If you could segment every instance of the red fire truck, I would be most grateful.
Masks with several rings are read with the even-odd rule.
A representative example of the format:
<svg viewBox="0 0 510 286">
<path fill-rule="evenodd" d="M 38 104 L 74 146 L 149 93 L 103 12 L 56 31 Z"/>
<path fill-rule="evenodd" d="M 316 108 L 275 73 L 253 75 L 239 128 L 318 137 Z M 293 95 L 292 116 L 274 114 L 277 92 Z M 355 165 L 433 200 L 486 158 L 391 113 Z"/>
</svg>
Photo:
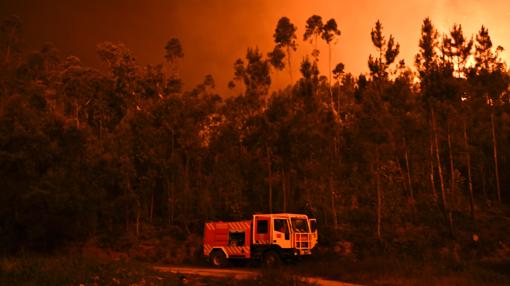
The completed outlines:
<svg viewBox="0 0 510 286">
<path fill-rule="evenodd" d="M 318 238 L 316 219 L 309 219 L 307 215 L 301 214 L 280 213 L 278 214 L 257 214 L 253 215 L 252 220 L 238 221 L 234 222 L 206 222 L 204 232 L 204 243 L 203 247 L 204 255 L 209 258 L 210 263 L 216 267 L 221 267 L 225 265 L 229 259 L 261 259 L 265 265 L 273 265 L 278 263 L 283 259 L 302 256 L 311 254 L 311 250 L 316 246 Z"/>
</svg>

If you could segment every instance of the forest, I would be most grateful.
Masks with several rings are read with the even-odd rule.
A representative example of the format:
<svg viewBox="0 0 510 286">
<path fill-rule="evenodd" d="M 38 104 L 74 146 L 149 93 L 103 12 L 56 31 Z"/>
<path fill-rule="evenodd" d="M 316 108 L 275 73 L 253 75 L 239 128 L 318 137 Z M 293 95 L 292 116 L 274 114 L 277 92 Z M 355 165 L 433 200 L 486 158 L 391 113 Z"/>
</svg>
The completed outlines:
<svg viewBox="0 0 510 286">
<path fill-rule="evenodd" d="M 465 35 L 461 25 L 453 25 L 449 31 L 438 31 L 429 18 L 423 19 L 414 63 L 400 61 L 398 38 L 388 33 L 379 20 L 368 35 L 373 43 L 372 55 L 358 55 L 367 58 L 367 73 L 358 75 L 349 74 L 343 64 L 330 61 L 341 32 L 335 20 L 313 15 L 300 29 L 284 16 L 274 26 L 274 49 L 265 52 L 255 47 L 248 48 L 245 57 L 233 61 L 232 80 L 228 85 L 237 95 L 228 97 L 217 92 L 213 75 L 206 76 L 201 84 L 189 90 L 183 90 L 178 65 L 186 51 L 178 38 L 172 38 L 161 50 L 161 64 L 144 66 L 136 62 L 134 54 L 122 43 L 103 42 L 97 45 L 97 54 L 103 63 L 101 67 L 84 66 L 77 57 L 64 55 L 53 45 L 45 44 L 37 51 L 22 50 L 22 21 L 14 16 L 1 23 L 0 54 L 0 247 L 3 255 L 25 252 L 50 252 L 68 245 L 95 239 L 107 246 L 128 240 L 133 244 L 157 231 L 184 241 L 190 234 L 200 238 L 205 221 L 245 219 L 256 213 L 279 212 L 305 213 L 318 219 L 321 244 L 344 254 L 359 257 L 381 254 L 433 259 L 444 254 L 464 258 L 492 256 L 510 257 L 509 221 L 510 159 L 510 74 L 500 56 L 503 48 L 492 43 L 488 28 L 482 26 L 475 35 Z M 272 88 L 272 76 L 277 73 L 288 73 L 289 83 L 284 89 Z M 291 56 L 298 48 L 314 46 L 312 54 L 300 59 Z M 318 61 L 329 61 L 329 70 L 319 72 Z M 317 47 L 319 42 L 328 44 L 329 51 L 321 54 Z M 291 66 L 299 66 L 299 74 L 292 74 Z"/>
</svg>

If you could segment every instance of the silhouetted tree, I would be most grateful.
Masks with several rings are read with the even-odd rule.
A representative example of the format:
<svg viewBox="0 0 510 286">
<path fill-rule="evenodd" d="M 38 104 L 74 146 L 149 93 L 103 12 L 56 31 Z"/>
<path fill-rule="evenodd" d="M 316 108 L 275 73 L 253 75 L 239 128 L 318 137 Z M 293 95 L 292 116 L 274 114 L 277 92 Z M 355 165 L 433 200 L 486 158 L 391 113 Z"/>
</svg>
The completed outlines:
<svg viewBox="0 0 510 286">
<path fill-rule="evenodd" d="M 292 78 L 291 57 L 291 50 L 295 51 L 297 47 L 296 38 L 296 33 L 295 35 L 297 29 L 295 25 L 291 23 L 290 19 L 286 17 L 281 17 L 278 22 L 273 36 L 277 47 L 281 48 L 286 50 L 288 63 L 289 74 L 291 83 L 292 83 Z"/>
<path fill-rule="evenodd" d="M 498 154 L 495 118 L 495 110 L 502 102 L 502 94 L 507 90 L 510 78 L 507 72 L 505 72 L 505 67 L 498 54 L 504 49 L 499 46 L 494 50 L 488 30 L 483 25 L 476 37 L 474 60 L 475 58 L 475 66 L 470 70 L 469 74 L 470 88 L 476 103 L 487 103 L 490 107 L 491 133 L 496 187 L 496 191 L 498 203 L 501 204 L 501 192 L 499 168 L 499 161 Z"/>
<path fill-rule="evenodd" d="M 387 41 L 382 33 L 383 27 L 380 21 L 378 20 L 375 25 L 371 32 L 371 37 L 373 45 L 375 46 L 378 52 L 378 56 L 374 58 L 371 54 L 369 57 L 368 64 L 372 77 L 379 81 L 387 79 L 388 74 L 387 70 L 389 67 L 395 60 L 399 53 L 399 49 L 400 47 L 398 43 L 397 44 L 391 34 L 388 41 Z"/>
<path fill-rule="evenodd" d="M 332 108 L 334 108 L 333 97 L 331 87 L 331 75 L 332 71 L 331 66 L 331 44 L 335 39 L 335 38 L 341 34 L 340 30 L 338 29 L 336 21 L 333 19 L 329 19 L 323 27 L 322 38 L 327 44 L 328 46 L 329 53 L 329 57 L 328 64 L 329 62 L 328 71 L 329 78 L 330 104 Z"/>
<path fill-rule="evenodd" d="M 306 41 L 310 40 L 310 41 L 314 46 L 312 53 L 313 58 L 314 57 L 315 61 L 318 61 L 319 54 L 320 52 L 317 48 L 318 41 L 318 37 L 323 35 L 324 29 L 324 25 L 322 21 L 322 17 L 318 15 L 312 15 L 312 16 L 308 18 L 306 23 L 305 32 L 303 36 L 303 40 Z"/>
<path fill-rule="evenodd" d="M 446 34 L 443 38 L 443 42 L 442 51 L 446 59 L 446 62 L 453 66 L 454 76 L 459 77 L 465 77 L 465 66 L 471 54 L 471 50 L 473 45 L 473 40 L 471 39 L 468 40 L 464 37 L 461 25 L 455 25 L 451 29 L 449 38 Z"/>
<path fill-rule="evenodd" d="M 419 41 L 419 53 L 415 57 L 415 65 L 418 70 L 420 74 L 422 89 L 426 89 L 425 85 L 426 86 L 430 77 L 430 74 L 437 64 L 437 53 L 439 48 L 438 35 L 437 31 L 431 22 L 430 18 L 425 18 L 421 27 L 421 37 Z"/>
<path fill-rule="evenodd" d="M 285 66 L 283 60 L 285 57 L 285 53 L 280 46 L 275 46 L 273 50 L 273 51 L 268 53 L 268 57 L 270 60 L 271 65 L 278 70 L 283 70 Z"/>
</svg>

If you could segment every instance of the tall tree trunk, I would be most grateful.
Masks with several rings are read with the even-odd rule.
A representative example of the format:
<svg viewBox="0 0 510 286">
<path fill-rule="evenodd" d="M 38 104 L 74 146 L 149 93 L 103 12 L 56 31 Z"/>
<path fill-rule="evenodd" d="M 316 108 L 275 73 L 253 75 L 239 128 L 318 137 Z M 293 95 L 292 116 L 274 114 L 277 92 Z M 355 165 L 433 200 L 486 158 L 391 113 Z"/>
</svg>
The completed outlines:
<svg viewBox="0 0 510 286">
<path fill-rule="evenodd" d="M 191 204 L 190 185 L 190 159 L 189 152 L 185 152 L 185 158 L 184 175 L 184 179 L 183 177 L 184 183 L 184 195 L 185 201 L 184 206 L 185 210 L 185 214 L 188 215 L 191 208 Z"/>
<path fill-rule="evenodd" d="M 328 182 L 329 183 L 331 207 L 333 222 L 333 224 L 335 231 L 338 227 L 338 222 L 336 205 L 335 198 L 336 195 L 334 189 L 333 173 L 331 172 L 330 171 Z"/>
<path fill-rule="evenodd" d="M 171 215 L 171 219 L 172 225 L 175 221 L 176 207 L 176 194 L 175 189 L 176 189 L 175 185 L 176 179 L 175 173 L 172 173 L 171 186 L 171 196 L 172 202 Z"/>
<path fill-rule="evenodd" d="M 318 62 L 319 60 L 318 54 L 317 54 L 318 50 L 317 48 L 318 40 L 318 34 L 315 34 L 314 49 L 315 50 L 311 53 L 314 55 L 316 55 L 318 56 L 315 56 L 315 62 Z"/>
<path fill-rule="evenodd" d="M 413 223 L 415 219 L 415 202 L 414 193 L 411 176 L 409 159 L 407 142 L 404 136 L 404 156 L 406 167 L 406 177 L 410 199 L 410 200 L 412 215 Z"/>
<path fill-rule="evenodd" d="M 287 202 L 287 210 L 292 210 L 294 205 L 293 206 L 293 201 L 292 199 L 294 195 L 292 185 L 293 187 L 292 176 L 292 170 L 290 167 L 287 169 L 286 176 Z"/>
<path fill-rule="evenodd" d="M 341 90 L 340 81 L 338 81 L 337 96 L 337 113 L 340 119 L 341 119 L 341 112 L 340 108 L 341 102 Z"/>
<path fill-rule="evenodd" d="M 431 136 L 430 143 L 429 153 L 430 157 L 430 172 L 429 176 L 431 185 L 431 188 L 434 200 L 437 204 L 438 200 L 438 197 L 435 184 L 435 177 L 434 172 L 435 174 L 434 166 L 434 162 L 435 158 L 434 153 L 434 141 L 432 137 Z"/>
<path fill-rule="evenodd" d="M 495 129 L 494 111 L 494 107 L 492 107 L 491 114 L 491 125 L 492 135 L 493 153 L 493 157 L 495 166 L 496 186 L 498 203 L 500 206 L 502 202 L 501 199 L 501 190 L 500 186 L 499 169 L 498 159 L 497 152 L 497 143 Z"/>
<path fill-rule="evenodd" d="M 473 223 L 473 224 L 476 228 L 476 219 L 474 207 L 473 187 L 472 180 L 470 152 L 469 147 L 466 122 L 465 118 L 463 122 L 464 132 L 464 140 L 466 152 L 466 161 L 468 176 L 468 187 L 470 198 L 470 208 L 471 216 Z"/>
<path fill-rule="evenodd" d="M 375 165 L 375 170 L 372 172 L 375 172 L 376 189 L 377 195 L 377 218 L 376 233 L 378 241 L 382 241 L 381 229 L 382 213 L 382 193 L 380 185 L 379 163 L 379 152 L 377 149 L 377 159 Z"/>
<path fill-rule="evenodd" d="M 449 155 L 450 171 L 450 203 L 452 204 L 454 203 L 456 182 L 455 173 L 455 169 L 453 155 L 451 139 L 450 124 L 449 120 L 448 118 L 447 129 L 447 135 L 448 151 Z"/>
<path fill-rule="evenodd" d="M 165 186 L 167 193 L 167 204 L 168 218 L 168 222 L 169 224 L 173 224 L 173 215 L 174 211 L 173 208 L 174 206 L 173 201 L 173 197 L 170 179 L 170 176 L 167 174 L 165 174 Z"/>
<path fill-rule="evenodd" d="M 336 194 L 334 184 L 334 170 L 335 162 L 337 162 L 337 160 L 339 152 L 337 135 L 335 132 L 333 139 L 333 144 L 331 144 L 332 153 L 333 153 L 329 161 L 329 174 L 328 183 L 330 192 L 331 208 L 333 220 L 333 225 L 335 229 L 336 230 L 338 226 L 338 220 L 336 204 Z M 330 103 L 333 104 L 333 102 Z"/>
<path fill-rule="evenodd" d="M 167 182 L 168 193 L 169 207 L 169 218 L 170 224 L 174 225 L 175 213 L 175 172 L 176 171 L 172 170 L 171 175 L 171 177 L 166 174 Z M 171 142 L 170 157 L 169 155 L 170 161 L 170 167 L 173 164 L 175 155 L 175 136 L 174 131 L 175 130 L 171 129 L 171 136 L 170 140 Z M 166 168 L 166 172 L 171 169 L 170 168 Z"/>
<path fill-rule="evenodd" d="M 286 174 L 285 167 L 282 167 L 282 173 L 281 177 L 282 187 L 283 212 L 286 212 L 287 210 L 287 193 L 286 178 Z"/>
<path fill-rule="evenodd" d="M 131 186 L 131 183 L 128 175 L 126 173 L 126 179 L 125 177 L 126 182 L 126 186 L 128 193 L 132 195 L 135 199 L 135 232 L 137 239 L 140 235 L 140 231 L 141 215 L 142 209 L 140 199 L 138 195 L 134 192 Z"/>
<path fill-rule="evenodd" d="M 331 108 L 333 111 L 334 107 L 334 103 L 332 91 L 331 80 L 331 72 L 332 74 L 331 65 L 331 44 L 329 43 L 328 42 L 329 56 L 328 60 L 329 58 L 328 65 L 329 63 L 328 69 L 329 73 L 329 84 L 330 102 Z"/>
<path fill-rule="evenodd" d="M 291 86 L 293 83 L 292 71 L 291 64 L 291 55 L 290 48 L 291 47 L 287 46 L 287 53 L 288 65 L 290 80 Z"/>
<path fill-rule="evenodd" d="M 306 209 L 310 211 L 311 214 L 315 215 L 313 211 L 313 207 L 311 195 L 310 189 L 308 186 L 308 180 L 306 176 L 304 176 L 304 183 L 305 195 L 306 205 Z"/>
<path fill-rule="evenodd" d="M 270 150 L 268 146 L 266 146 L 267 163 L 268 173 L 268 197 L 269 213 L 272 213 L 272 205 L 273 197 L 272 199 L 273 194 L 272 185 L 272 163 L 271 154 Z"/>
<path fill-rule="evenodd" d="M 202 156 L 198 156 L 197 161 L 197 172 L 196 170 L 197 176 L 195 180 L 196 184 L 194 195 L 197 201 L 195 204 L 199 206 L 197 214 L 203 217 L 207 218 L 209 213 L 207 206 L 210 205 L 210 201 L 209 188 L 203 187 L 202 183 L 205 182 L 203 174 L 203 160 Z"/>
<path fill-rule="evenodd" d="M 482 193 L 484 196 L 486 204 L 488 204 L 489 200 L 489 196 L 487 192 L 487 181 L 485 169 L 484 165 L 482 164 L 480 169 L 480 173 L 482 181 Z"/>
<path fill-rule="evenodd" d="M 141 206 L 139 200 L 137 200 L 136 207 L 136 237 L 138 237 L 140 236 L 141 214 Z"/>
<path fill-rule="evenodd" d="M 320 206 L 323 211 L 322 214 L 324 215 L 322 216 L 324 223 L 324 225 L 329 225 L 329 214 L 327 210 L 327 207 L 322 207 L 327 205 L 327 192 L 324 181 L 324 177 L 322 176 L 320 176 L 319 187 L 319 194 L 321 194 Z"/>
<path fill-rule="evenodd" d="M 439 150 L 438 138 L 436 124 L 435 116 L 433 108 L 431 108 L 431 116 L 434 134 L 434 143 L 436 159 L 441 188 L 441 199 L 443 208 L 443 212 L 451 235 L 453 236 L 453 227 L 452 218 L 449 212 L 449 209 L 447 205 L 445 186 L 442 168 Z"/>
</svg>

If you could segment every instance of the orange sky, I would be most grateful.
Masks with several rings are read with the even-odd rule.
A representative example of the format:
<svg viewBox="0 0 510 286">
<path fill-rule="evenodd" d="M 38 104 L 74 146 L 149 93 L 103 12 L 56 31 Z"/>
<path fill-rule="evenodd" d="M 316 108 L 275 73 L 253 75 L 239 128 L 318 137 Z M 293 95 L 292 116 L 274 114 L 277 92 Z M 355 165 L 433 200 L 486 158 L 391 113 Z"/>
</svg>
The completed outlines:
<svg viewBox="0 0 510 286">
<path fill-rule="evenodd" d="M 369 54 L 374 52 L 370 40 L 370 31 L 377 19 L 381 19 L 386 34 L 392 33 L 401 46 L 401 57 L 410 65 L 416 52 L 421 22 L 428 15 L 441 32 L 447 31 L 454 23 L 461 23 L 467 35 L 476 33 L 482 24 L 488 27 L 494 44 L 510 49 L 510 0 L 428 0 L 347 1 L 333 0 L 314 1 L 296 0 L 149 0 L 145 1 L 123 0 L 96 1 L 74 0 L 13 0 L 0 2 L 0 16 L 4 18 L 12 14 L 18 15 L 24 23 L 25 45 L 32 49 L 47 41 L 52 42 L 66 54 L 78 55 L 87 65 L 98 65 L 99 61 L 95 53 L 95 45 L 103 41 L 124 42 L 134 53 L 138 61 L 143 64 L 155 64 L 163 61 L 163 47 L 170 37 L 180 37 L 185 53 L 181 73 L 185 81 L 185 87 L 190 88 L 201 81 L 206 74 L 211 73 L 216 80 L 219 91 L 226 92 L 226 84 L 232 77 L 232 64 L 238 57 L 243 57 L 247 48 L 257 46 L 266 53 L 273 47 L 272 36 L 277 20 L 282 16 L 287 16 L 298 28 L 299 47 L 297 53 L 292 56 L 295 77 L 302 56 L 311 51 L 311 45 L 301 41 L 306 19 L 313 14 L 321 15 L 323 19 L 336 18 L 342 34 L 333 50 L 332 63 L 344 62 L 347 71 L 357 74 L 367 72 L 367 59 Z M 284 71 L 273 76 L 277 86 L 281 86 L 289 77 Z M 320 69 L 325 73 L 327 66 L 327 50 L 323 50 Z M 510 53 L 506 50 L 502 56 L 509 63 Z"/>
</svg>

